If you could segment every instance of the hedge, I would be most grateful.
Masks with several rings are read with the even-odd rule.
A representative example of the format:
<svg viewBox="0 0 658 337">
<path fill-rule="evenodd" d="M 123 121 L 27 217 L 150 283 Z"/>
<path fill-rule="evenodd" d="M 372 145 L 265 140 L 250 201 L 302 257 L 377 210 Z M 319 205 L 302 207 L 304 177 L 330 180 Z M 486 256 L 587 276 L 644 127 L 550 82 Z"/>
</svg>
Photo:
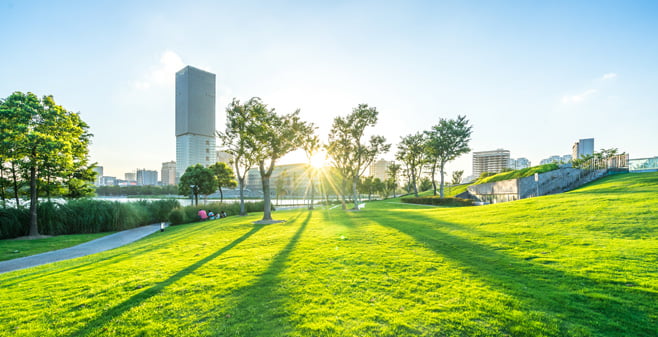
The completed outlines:
<svg viewBox="0 0 658 337">
<path fill-rule="evenodd" d="M 439 196 L 425 196 L 423 197 L 405 197 L 401 198 L 401 201 L 406 203 L 421 204 L 458 207 L 459 206 L 473 206 L 473 200 L 453 197 L 448 197 L 442 198 Z"/>
</svg>

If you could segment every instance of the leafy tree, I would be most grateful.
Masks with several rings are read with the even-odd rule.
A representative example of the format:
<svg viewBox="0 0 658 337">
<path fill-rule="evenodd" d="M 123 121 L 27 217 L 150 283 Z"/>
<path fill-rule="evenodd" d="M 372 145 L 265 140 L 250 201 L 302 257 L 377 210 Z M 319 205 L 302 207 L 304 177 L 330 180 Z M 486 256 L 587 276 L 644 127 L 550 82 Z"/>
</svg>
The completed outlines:
<svg viewBox="0 0 658 337">
<path fill-rule="evenodd" d="M 312 163 L 313 157 L 317 155 L 318 151 L 320 148 L 320 141 L 318 136 L 314 134 L 307 134 L 303 142 L 302 148 L 304 151 L 307 158 L 308 164 L 308 172 L 310 188 L 310 194 L 309 209 L 314 209 L 314 179 L 318 169 L 319 168 L 313 167 Z"/>
<path fill-rule="evenodd" d="M 248 170 L 257 163 L 256 154 L 252 149 L 254 141 L 253 136 L 249 128 L 249 124 L 252 119 L 257 117 L 253 114 L 255 104 L 256 105 L 260 104 L 260 99 L 253 98 L 241 105 L 240 101 L 234 98 L 227 108 L 226 127 L 225 132 L 216 132 L 224 146 L 226 152 L 232 156 L 232 164 L 235 169 L 235 174 L 238 181 L 240 200 L 240 215 L 244 216 L 247 215 L 244 200 L 244 191 Z"/>
<path fill-rule="evenodd" d="M 468 145 L 472 131 L 472 127 L 469 123 L 465 116 L 458 116 L 457 119 L 445 119 L 441 118 L 438 124 L 432 127 L 432 129 L 426 133 L 428 137 L 428 154 L 431 159 L 433 170 L 434 173 L 437 165 L 440 171 L 440 197 L 444 198 L 444 182 L 445 164 L 470 151 L 470 147 Z M 433 192 L 436 196 L 436 185 Z M 432 174 L 432 181 L 434 181 L 434 174 Z"/>
<path fill-rule="evenodd" d="M 353 109 L 352 113 L 344 117 L 335 117 L 329 136 L 329 142 L 326 148 L 328 153 L 332 159 L 333 164 L 338 170 L 345 184 L 351 181 L 354 204 L 354 209 L 358 210 L 358 200 L 357 185 L 360 178 L 368 167 L 376 158 L 379 154 L 387 152 L 390 148 L 390 144 L 386 144 L 384 136 L 371 136 L 369 143 L 365 143 L 364 139 L 365 135 L 365 129 L 369 126 L 374 127 L 377 121 L 378 112 L 375 107 L 370 107 L 366 104 L 361 104 Z M 343 208 L 346 209 L 345 198 L 345 193 L 341 193 Z"/>
<path fill-rule="evenodd" d="M 40 99 L 33 93 L 27 93 L 15 92 L 0 103 L 0 118 L 1 156 L 4 161 L 8 161 L 13 172 L 16 197 L 18 203 L 18 172 L 22 172 L 29 183 L 30 199 L 30 223 L 29 236 L 39 236 L 37 220 L 38 194 L 39 180 L 46 176 L 61 180 L 87 164 L 88 158 L 88 146 L 92 135 L 88 131 L 89 127 L 80 117 L 77 113 L 70 112 L 56 104 L 52 96 L 45 96 Z M 16 165 L 21 169 L 16 171 Z"/>
<path fill-rule="evenodd" d="M 399 173 L 399 172 L 401 168 L 400 164 L 392 163 L 388 165 L 386 169 L 386 173 L 388 178 L 386 181 L 387 186 L 387 190 L 392 190 L 393 196 L 394 199 L 396 197 L 395 192 L 397 188 L 398 183 L 397 181 Z M 388 181 L 391 180 L 390 182 Z"/>
<path fill-rule="evenodd" d="M 427 177 L 423 177 L 420 182 L 420 191 L 422 192 L 430 190 L 433 186 L 433 182 Z"/>
<path fill-rule="evenodd" d="M 315 128 L 313 124 L 302 121 L 297 110 L 291 114 L 281 115 L 276 114 L 274 109 L 270 109 L 258 98 L 253 98 L 253 103 L 250 107 L 252 119 L 247 122 L 247 128 L 251 136 L 252 141 L 249 145 L 249 149 L 258 164 L 264 197 L 264 208 L 263 221 L 271 221 L 271 195 L 270 178 L 275 167 L 277 160 L 286 154 L 302 147 L 306 136 L 313 133 Z"/>
<path fill-rule="evenodd" d="M 416 133 L 416 134 L 404 136 L 398 146 L 398 151 L 396 154 L 396 158 L 405 164 L 409 177 L 409 184 L 412 186 L 415 196 L 418 196 L 417 180 L 420 175 L 421 171 L 427 160 L 426 155 L 426 137 L 421 133 Z"/>
<path fill-rule="evenodd" d="M 452 185 L 457 185 L 461 183 L 464 171 L 462 170 L 456 170 L 458 171 L 453 171 L 452 176 Z"/>
<path fill-rule="evenodd" d="M 195 205 L 198 205 L 198 198 L 199 194 L 204 195 L 212 194 L 217 188 L 217 181 L 213 171 L 200 164 L 197 164 L 186 168 L 186 170 L 180 178 L 178 188 L 180 194 L 187 195 L 190 191 L 194 197 Z"/>
<path fill-rule="evenodd" d="M 377 186 L 375 179 L 376 180 L 373 176 L 369 176 L 365 177 L 361 177 L 361 179 L 357 187 L 360 193 L 363 193 L 368 195 L 368 200 L 372 200 L 372 194 L 376 192 Z"/>
<path fill-rule="evenodd" d="M 217 181 L 218 189 L 220 193 L 220 202 L 223 202 L 223 194 L 222 187 L 230 188 L 234 188 L 237 186 L 237 182 L 235 179 L 235 175 L 232 170 L 230 166 L 223 162 L 218 162 L 209 166 L 209 168 L 214 174 Z"/>
</svg>

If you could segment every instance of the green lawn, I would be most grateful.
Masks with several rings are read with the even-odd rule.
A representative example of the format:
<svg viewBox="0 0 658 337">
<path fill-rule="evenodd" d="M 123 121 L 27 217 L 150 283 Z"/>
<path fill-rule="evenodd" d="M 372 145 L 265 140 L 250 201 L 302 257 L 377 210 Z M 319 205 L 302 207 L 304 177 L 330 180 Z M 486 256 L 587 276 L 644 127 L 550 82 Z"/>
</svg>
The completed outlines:
<svg viewBox="0 0 658 337">
<path fill-rule="evenodd" d="M 28 256 L 69 247 L 99 238 L 112 233 L 113 232 L 106 232 L 104 233 L 84 234 L 62 235 L 45 238 L 35 239 L 12 239 L 0 240 L 0 261 L 8 260 L 16 258 Z"/>
<path fill-rule="evenodd" d="M 132 244 L 92 256 L 0 275 L 0 335 L 13 336 L 484 336 L 655 336 L 658 316 L 658 173 L 613 176 L 569 193 L 481 207 L 441 208 L 411 205 L 388 201 L 368 203 L 362 211 L 322 210 L 276 212 L 274 217 L 288 221 L 271 225 L 252 225 L 260 216 L 237 217 L 173 227 Z"/>
</svg>

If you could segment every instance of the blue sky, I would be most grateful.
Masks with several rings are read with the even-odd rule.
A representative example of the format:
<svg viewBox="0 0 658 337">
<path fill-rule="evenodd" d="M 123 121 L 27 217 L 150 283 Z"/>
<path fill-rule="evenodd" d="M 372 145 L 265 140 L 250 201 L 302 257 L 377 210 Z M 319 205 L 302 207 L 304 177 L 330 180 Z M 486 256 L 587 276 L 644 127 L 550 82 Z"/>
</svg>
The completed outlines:
<svg viewBox="0 0 658 337">
<path fill-rule="evenodd" d="M 94 135 L 90 158 L 105 167 L 105 174 L 119 176 L 138 168 L 160 170 L 161 163 L 175 159 L 174 113 L 174 72 L 188 64 L 217 74 L 217 128 L 222 130 L 225 120 L 224 108 L 234 96 L 243 100 L 256 95 L 281 112 L 291 112 L 300 107 L 303 117 L 319 126 L 318 134 L 325 140 L 333 117 L 349 113 L 358 103 L 367 103 L 379 109 L 381 120 L 372 134 L 382 134 L 394 145 L 405 135 L 426 130 L 443 118 L 467 115 L 474 127 L 471 148 L 476 151 L 509 149 L 513 158 L 526 157 L 536 164 L 547 156 L 569 154 L 574 140 L 595 137 L 595 149 L 615 147 L 635 158 L 658 155 L 658 83 L 658 1 L 622 1 L 331 1 L 320 3 L 304 1 L 134 1 L 0 1 L 0 28 L 2 47 L 0 54 L 0 97 L 7 97 L 14 91 L 31 91 L 39 95 L 52 94 L 67 110 L 79 111 Z M 470 153 L 453 162 L 448 169 L 472 170 Z M 302 160 L 292 155 L 287 161 Z M 384 157 L 392 160 L 393 152 Z"/>
</svg>

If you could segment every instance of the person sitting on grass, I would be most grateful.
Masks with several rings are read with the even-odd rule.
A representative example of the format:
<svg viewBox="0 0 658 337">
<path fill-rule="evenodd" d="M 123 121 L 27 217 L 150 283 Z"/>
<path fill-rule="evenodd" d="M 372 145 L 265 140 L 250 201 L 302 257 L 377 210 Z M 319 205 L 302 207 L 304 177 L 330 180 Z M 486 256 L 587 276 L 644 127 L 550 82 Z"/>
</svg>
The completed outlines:
<svg viewBox="0 0 658 337">
<path fill-rule="evenodd" d="M 215 219 L 215 215 L 213 211 L 209 210 L 208 215 L 207 213 L 209 220 L 213 220 Z"/>
<path fill-rule="evenodd" d="M 223 209 L 220 213 L 219 217 L 222 218 L 228 217 L 227 216 L 226 212 L 225 211 L 224 213 Z"/>
<path fill-rule="evenodd" d="M 207 220 L 208 216 L 205 210 L 199 208 L 198 215 L 201 221 L 203 221 Z"/>
</svg>

